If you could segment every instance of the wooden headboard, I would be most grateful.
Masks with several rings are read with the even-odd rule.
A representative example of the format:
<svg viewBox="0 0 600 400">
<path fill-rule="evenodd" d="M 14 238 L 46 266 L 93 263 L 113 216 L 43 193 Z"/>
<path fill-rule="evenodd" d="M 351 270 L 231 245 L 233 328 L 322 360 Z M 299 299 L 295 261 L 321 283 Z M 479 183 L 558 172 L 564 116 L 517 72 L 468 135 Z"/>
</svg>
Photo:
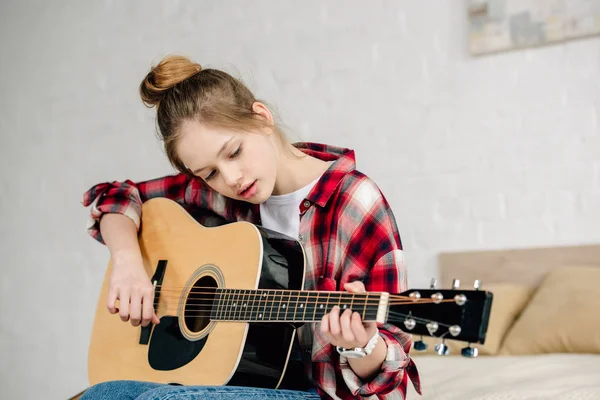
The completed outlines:
<svg viewBox="0 0 600 400">
<path fill-rule="evenodd" d="M 483 290 L 486 284 L 510 282 L 526 284 L 534 287 L 538 285 L 545 275 L 554 268 L 565 266 L 595 266 L 600 267 L 600 244 L 590 245 L 520 249 L 486 251 L 454 252 L 443 253 L 439 254 L 440 282 L 438 287 L 451 287 L 453 278 L 460 279 L 462 287 L 472 286 L 476 279 L 481 280 Z"/>
</svg>

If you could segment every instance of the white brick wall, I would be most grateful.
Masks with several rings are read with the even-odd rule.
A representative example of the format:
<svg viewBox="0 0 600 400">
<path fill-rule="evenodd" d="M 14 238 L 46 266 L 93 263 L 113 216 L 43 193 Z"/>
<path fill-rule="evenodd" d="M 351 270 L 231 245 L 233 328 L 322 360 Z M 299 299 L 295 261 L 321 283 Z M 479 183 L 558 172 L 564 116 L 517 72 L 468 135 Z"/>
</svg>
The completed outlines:
<svg viewBox="0 0 600 400">
<path fill-rule="evenodd" d="M 153 113 L 143 107 L 137 95 L 137 86 L 151 64 L 168 53 L 184 53 L 204 64 L 240 74 L 258 95 L 276 106 L 294 139 L 321 141 L 356 148 L 359 168 L 377 180 L 395 210 L 410 265 L 410 284 L 423 286 L 435 272 L 436 256 L 441 251 L 600 242 L 600 37 L 551 46 L 472 59 L 466 52 L 465 5 L 456 0 L 356 1 L 157 1 L 20 1 L 0 4 L 0 185 L 0 252 L 1 268 L 0 371 L 3 398 L 65 398 L 86 385 L 86 354 L 96 301 L 108 253 L 83 233 L 87 211 L 78 205 L 82 192 L 95 182 L 122 178 L 145 179 L 171 171 L 153 135 Z"/>
</svg>

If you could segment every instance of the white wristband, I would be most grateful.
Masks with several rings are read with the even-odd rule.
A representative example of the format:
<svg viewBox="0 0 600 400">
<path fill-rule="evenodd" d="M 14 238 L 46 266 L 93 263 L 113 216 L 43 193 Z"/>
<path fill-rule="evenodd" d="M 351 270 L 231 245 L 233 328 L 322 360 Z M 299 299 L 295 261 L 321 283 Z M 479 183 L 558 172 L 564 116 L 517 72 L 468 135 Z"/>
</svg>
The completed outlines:
<svg viewBox="0 0 600 400">
<path fill-rule="evenodd" d="M 347 358 L 362 358 L 366 356 L 371 354 L 376 345 L 379 338 L 379 333 L 378 328 L 373 336 L 365 346 L 364 348 L 359 347 L 353 348 L 344 348 L 340 346 L 336 346 L 337 352 L 341 355 Z"/>
</svg>

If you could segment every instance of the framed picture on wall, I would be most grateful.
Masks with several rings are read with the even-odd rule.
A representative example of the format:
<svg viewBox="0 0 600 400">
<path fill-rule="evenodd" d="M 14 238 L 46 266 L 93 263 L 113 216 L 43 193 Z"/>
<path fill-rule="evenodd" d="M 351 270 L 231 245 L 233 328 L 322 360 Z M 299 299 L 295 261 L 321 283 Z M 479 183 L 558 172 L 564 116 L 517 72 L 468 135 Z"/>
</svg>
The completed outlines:
<svg viewBox="0 0 600 400">
<path fill-rule="evenodd" d="M 476 55 L 529 47 L 540 46 L 573 39 L 600 34 L 600 0 L 468 0 L 469 38 L 468 36 L 470 54 Z"/>
</svg>

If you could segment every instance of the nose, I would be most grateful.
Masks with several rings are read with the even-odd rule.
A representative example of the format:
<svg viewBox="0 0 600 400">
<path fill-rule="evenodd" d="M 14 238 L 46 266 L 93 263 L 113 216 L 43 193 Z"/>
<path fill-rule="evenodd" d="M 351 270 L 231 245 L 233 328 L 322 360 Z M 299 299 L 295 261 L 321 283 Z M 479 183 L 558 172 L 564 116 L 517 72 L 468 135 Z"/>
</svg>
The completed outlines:
<svg viewBox="0 0 600 400">
<path fill-rule="evenodd" d="M 235 189 L 242 183 L 242 175 L 240 169 L 230 164 L 227 168 L 221 170 L 222 177 L 227 185 Z"/>
</svg>

